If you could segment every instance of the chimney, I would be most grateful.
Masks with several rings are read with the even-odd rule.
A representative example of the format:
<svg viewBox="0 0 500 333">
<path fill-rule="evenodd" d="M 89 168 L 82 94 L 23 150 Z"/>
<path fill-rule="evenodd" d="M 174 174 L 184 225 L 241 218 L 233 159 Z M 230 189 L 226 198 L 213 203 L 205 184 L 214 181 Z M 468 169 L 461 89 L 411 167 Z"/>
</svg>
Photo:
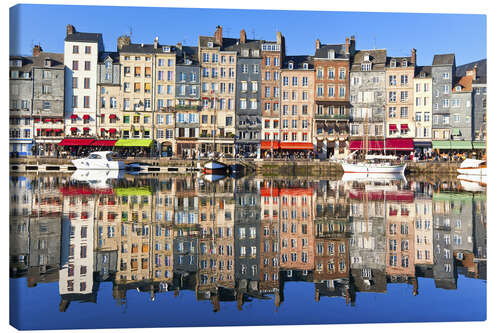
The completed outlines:
<svg viewBox="0 0 500 333">
<path fill-rule="evenodd" d="M 123 36 L 118 37 L 117 42 L 117 49 L 118 51 L 122 49 L 123 46 L 130 45 L 131 41 L 131 40 L 130 36 L 123 35 Z"/>
<path fill-rule="evenodd" d="M 478 67 L 476 63 L 473 68 L 473 80 L 476 80 L 477 71 L 477 67 Z"/>
<path fill-rule="evenodd" d="M 350 53 L 354 54 L 354 53 L 356 49 L 355 41 L 355 37 L 353 34 L 350 38 L 350 44 L 351 50 L 350 48 Z"/>
<path fill-rule="evenodd" d="M 182 43 L 180 42 L 179 41 L 176 45 L 177 49 L 181 50 L 182 52 Z"/>
<path fill-rule="evenodd" d="M 282 40 L 282 36 L 281 32 L 277 31 L 276 36 L 278 37 L 276 37 L 278 45 L 279 43 L 280 45 Z"/>
<path fill-rule="evenodd" d="M 159 37 L 155 37 L 154 42 L 154 49 L 157 49 L 158 47 L 158 45 Z"/>
<path fill-rule="evenodd" d="M 243 28 L 240 32 L 240 42 L 241 44 L 245 44 L 246 42 L 246 33 L 244 29 Z"/>
<path fill-rule="evenodd" d="M 416 66 L 416 49 L 414 48 L 412 48 L 411 55 L 411 64 L 414 66 Z"/>
<path fill-rule="evenodd" d="M 33 48 L 33 57 L 37 57 L 41 55 L 39 54 L 43 51 L 40 45 L 35 45 Z"/>
<path fill-rule="evenodd" d="M 76 30 L 74 26 L 70 24 L 67 25 L 67 30 L 66 35 L 68 36 L 76 32 Z"/>
<path fill-rule="evenodd" d="M 350 44 L 349 39 L 347 36 L 345 39 L 345 51 L 346 55 L 348 53 L 350 53 L 349 46 Z"/>
<path fill-rule="evenodd" d="M 316 39 L 315 46 L 316 50 L 318 50 L 320 48 L 321 44 L 319 39 Z"/>
<path fill-rule="evenodd" d="M 222 26 L 217 25 L 219 26 L 216 27 L 216 31 L 214 35 L 216 41 L 221 47 L 222 45 L 223 37 Z"/>
</svg>

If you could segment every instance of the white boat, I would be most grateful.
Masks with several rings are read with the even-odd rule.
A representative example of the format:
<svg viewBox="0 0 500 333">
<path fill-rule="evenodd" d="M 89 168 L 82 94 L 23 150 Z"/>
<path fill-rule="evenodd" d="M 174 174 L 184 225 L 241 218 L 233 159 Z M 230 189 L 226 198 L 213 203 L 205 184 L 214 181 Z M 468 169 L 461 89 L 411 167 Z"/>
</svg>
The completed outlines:
<svg viewBox="0 0 500 333">
<path fill-rule="evenodd" d="M 203 177 L 206 181 L 211 182 L 216 182 L 220 180 L 225 178 L 226 177 L 225 175 L 211 174 L 205 174 Z"/>
<path fill-rule="evenodd" d="M 71 161 L 77 169 L 86 170 L 118 170 L 126 168 L 124 162 L 120 161 L 112 161 L 112 151 L 101 151 L 99 152 L 91 152 L 87 158 L 76 159 Z"/>
<path fill-rule="evenodd" d="M 392 174 L 404 174 L 405 168 L 406 168 L 406 164 L 393 165 L 387 162 L 372 162 L 374 163 L 366 162 L 343 162 L 342 166 L 344 173 L 369 173 Z"/>
<path fill-rule="evenodd" d="M 224 163 L 213 160 L 210 161 L 204 164 L 204 168 L 203 169 L 204 173 L 209 174 L 217 174 L 221 175 L 222 174 L 226 174 L 228 166 Z"/>
<path fill-rule="evenodd" d="M 457 170 L 458 173 L 462 174 L 471 175 L 482 176 L 486 176 L 487 174 L 487 165 L 486 160 L 469 159 L 465 159 Z"/>
</svg>

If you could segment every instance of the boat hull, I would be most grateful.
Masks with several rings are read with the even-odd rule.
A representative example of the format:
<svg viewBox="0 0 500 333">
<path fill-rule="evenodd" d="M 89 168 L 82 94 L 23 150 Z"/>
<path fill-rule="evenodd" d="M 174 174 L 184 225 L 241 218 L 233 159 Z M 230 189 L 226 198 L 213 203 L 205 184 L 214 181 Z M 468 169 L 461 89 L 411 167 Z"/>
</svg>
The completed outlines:
<svg viewBox="0 0 500 333">
<path fill-rule="evenodd" d="M 205 174 L 210 174 L 225 175 L 227 172 L 228 166 L 225 164 L 220 162 L 212 161 L 208 161 L 204 166 L 203 170 Z"/>
<path fill-rule="evenodd" d="M 120 170 L 125 169 L 125 164 L 121 161 L 100 161 L 84 159 L 77 159 L 71 161 L 75 167 L 79 170 Z"/>
<path fill-rule="evenodd" d="M 374 173 L 383 174 L 404 174 L 405 169 L 407 164 L 401 165 L 386 165 L 380 164 L 358 163 L 355 164 L 351 163 L 342 163 L 342 166 L 345 173 L 357 173 L 370 174 Z"/>
<path fill-rule="evenodd" d="M 486 176 L 487 174 L 487 168 L 485 167 L 475 167 L 471 168 L 458 168 L 457 171 L 458 173 L 466 175 L 482 176 Z"/>
</svg>

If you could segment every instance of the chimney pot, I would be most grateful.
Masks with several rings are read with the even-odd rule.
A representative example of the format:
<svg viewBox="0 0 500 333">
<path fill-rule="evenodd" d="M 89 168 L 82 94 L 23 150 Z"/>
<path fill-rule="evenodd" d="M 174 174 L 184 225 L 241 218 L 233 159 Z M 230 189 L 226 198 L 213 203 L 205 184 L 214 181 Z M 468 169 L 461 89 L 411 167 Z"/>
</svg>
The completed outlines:
<svg viewBox="0 0 500 333">
<path fill-rule="evenodd" d="M 222 46 L 223 36 L 222 26 L 218 25 L 217 25 L 215 34 L 214 36 L 217 43 L 221 46 Z"/>
<path fill-rule="evenodd" d="M 345 39 L 345 53 L 349 53 L 350 52 L 349 48 L 350 42 L 349 44 L 349 39 L 347 36 Z"/>
<path fill-rule="evenodd" d="M 39 54 L 43 51 L 40 45 L 35 45 L 33 48 L 33 56 L 36 57 L 41 55 Z"/>
<path fill-rule="evenodd" d="M 412 48 L 411 57 L 411 62 L 413 66 L 416 66 L 416 60 L 417 62 L 416 53 L 416 49 L 414 48 Z"/>
<path fill-rule="evenodd" d="M 318 50 L 320 48 L 321 44 L 319 39 L 316 39 L 316 43 L 315 44 L 316 50 Z"/>
<path fill-rule="evenodd" d="M 68 36 L 76 32 L 76 30 L 74 26 L 70 24 L 68 24 L 67 27 L 67 36 Z"/>
<path fill-rule="evenodd" d="M 240 32 L 240 42 L 241 44 L 245 44 L 246 42 L 246 33 L 244 29 L 243 28 Z"/>
</svg>

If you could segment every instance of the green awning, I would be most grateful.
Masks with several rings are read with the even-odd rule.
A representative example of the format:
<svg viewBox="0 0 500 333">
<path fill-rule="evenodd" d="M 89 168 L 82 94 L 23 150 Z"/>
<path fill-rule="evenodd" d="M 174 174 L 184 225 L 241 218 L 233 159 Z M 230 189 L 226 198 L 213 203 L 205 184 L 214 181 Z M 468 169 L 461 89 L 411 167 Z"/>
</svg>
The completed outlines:
<svg viewBox="0 0 500 333">
<path fill-rule="evenodd" d="M 436 191 L 433 195 L 432 199 L 435 201 L 462 201 L 466 202 L 473 201 L 483 201 L 486 199 L 486 195 L 483 193 L 460 192 L 444 192 L 436 193 Z"/>
<path fill-rule="evenodd" d="M 460 136 L 461 134 L 460 130 L 458 128 L 454 128 L 452 132 L 452 135 L 456 136 Z"/>
<path fill-rule="evenodd" d="M 125 188 L 114 188 L 115 194 L 119 196 L 147 196 L 152 194 L 150 188 L 146 187 L 129 187 Z"/>
<path fill-rule="evenodd" d="M 441 140 L 439 141 L 432 141 L 432 148 L 435 149 L 451 149 L 451 142 L 447 140 Z"/>
<path fill-rule="evenodd" d="M 473 141 L 472 144 L 474 149 L 486 149 L 486 142 L 484 141 Z"/>
<path fill-rule="evenodd" d="M 451 141 L 451 149 L 470 150 L 472 150 L 472 145 L 471 141 L 465 140 L 463 141 Z"/>
<path fill-rule="evenodd" d="M 149 147 L 152 145 L 153 141 L 152 139 L 120 139 L 116 142 L 115 147 Z"/>
</svg>

